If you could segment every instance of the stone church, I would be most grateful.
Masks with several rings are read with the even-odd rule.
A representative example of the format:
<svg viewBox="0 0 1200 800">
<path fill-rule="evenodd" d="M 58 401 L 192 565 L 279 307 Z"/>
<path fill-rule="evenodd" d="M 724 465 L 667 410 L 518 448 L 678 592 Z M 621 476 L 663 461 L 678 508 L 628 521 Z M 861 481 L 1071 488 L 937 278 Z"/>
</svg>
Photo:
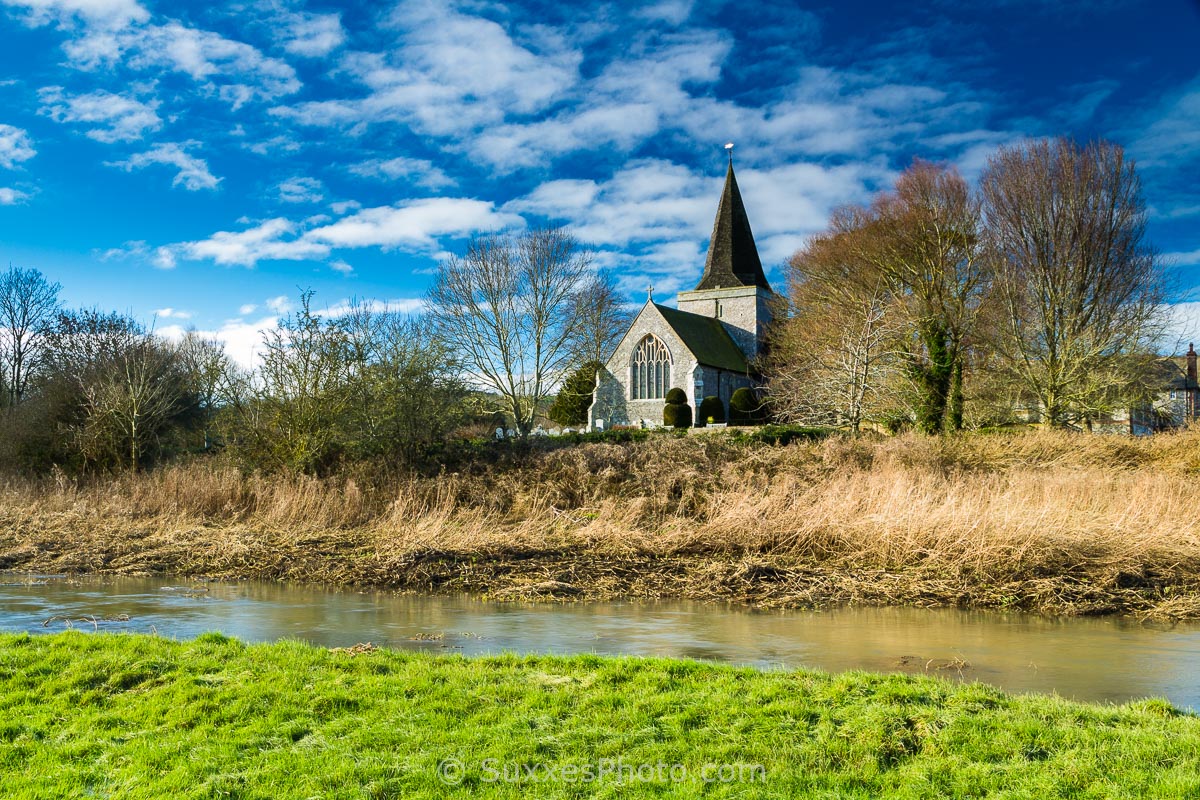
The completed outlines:
<svg viewBox="0 0 1200 800">
<path fill-rule="evenodd" d="M 735 177 L 731 159 L 713 228 L 703 274 L 695 290 L 679 292 L 675 308 L 659 305 L 649 297 L 604 367 L 600 370 L 589 414 L 589 427 L 593 430 L 620 425 L 662 425 L 666 392 L 674 387 L 684 389 L 695 418 L 700 401 L 707 396 L 719 396 L 728 411 L 729 399 L 736 389 L 757 384 L 751 361 L 762 351 L 765 330 L 771 319 L 775 297 L 765 276 Z"/>
</svg>

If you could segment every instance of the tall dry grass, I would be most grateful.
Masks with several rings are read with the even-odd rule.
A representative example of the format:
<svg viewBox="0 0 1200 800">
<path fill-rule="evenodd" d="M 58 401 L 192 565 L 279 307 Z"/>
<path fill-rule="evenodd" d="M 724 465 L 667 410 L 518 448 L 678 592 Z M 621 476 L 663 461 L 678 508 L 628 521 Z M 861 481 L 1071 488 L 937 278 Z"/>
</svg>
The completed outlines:
<svg viewBox="0 0 1200 800">
<path fill-rule="evenodd" d="M 409 588 L 493 590 L 542 585 L 593 594 L 628 592 L 745 599 L 783 605 L 835 599 L 997 605 L 1082 612 L 1120 611 L 1191 616 L 1200 612 L 1200 530 L 1195 509 L 1200 489 L 1200 430 L 1141 440 L 1049 432 L 949 438 L 837 439 L 778 448 L 720 436 L 657 439 L 630 445 L 595 444 L 531 454 L 518 464 L 391 481 L 245 475 L 227 466 L 197 463 L 88 483 L 10 480 L 0 488 L 0 565 L 20 569 L 184 573 L 380 584 Z"/>
</svg>

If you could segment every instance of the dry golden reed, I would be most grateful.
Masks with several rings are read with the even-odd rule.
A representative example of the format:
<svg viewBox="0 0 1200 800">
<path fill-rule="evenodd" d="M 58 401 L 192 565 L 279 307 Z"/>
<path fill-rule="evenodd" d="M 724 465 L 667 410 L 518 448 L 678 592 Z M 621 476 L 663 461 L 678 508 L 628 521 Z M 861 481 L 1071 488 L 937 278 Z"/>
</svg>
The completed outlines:
<svg viewBox="0 0 1200 800">
<path fill-rule="evenodd" d="M 1200 431 L 1135 439 L 1045 431 L 947 438 L 833 439 L 784 447 L 759 445 L 723 435 L 657 438 L 629 445 L 597 444 L 534 452 L 513 463 L 474 467 L 459 473 L 392 480 L 245 475 L 231 467 L 205 461 L 89 482 L 9 480 L 0 490 L 0 565 L 9 569 L 210 575 L 366 584 L 425 591 L 476 591 L 501 596 L 670 596 L 739 600 L 775 606 L 847 602 L 891 602 L 1017 608 L 1066 613 L 1125 613 L 1170 617 L 1200 616 L 1200 529 L 1197 520 Z"/>
</svg>

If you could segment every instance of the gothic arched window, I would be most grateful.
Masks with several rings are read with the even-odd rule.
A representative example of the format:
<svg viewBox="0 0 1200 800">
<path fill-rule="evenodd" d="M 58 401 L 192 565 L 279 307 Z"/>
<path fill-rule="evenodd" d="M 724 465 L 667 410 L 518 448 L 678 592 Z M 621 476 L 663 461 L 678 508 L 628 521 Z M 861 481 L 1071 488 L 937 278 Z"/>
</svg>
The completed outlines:
<svg viewBox="0 0 1200 800">
<path fill-rule="evenodd" d="M 664 343 L 652 334 L 642 339 L 634 350 L 631 360 L 630 379 L 630 398 L 635 400 L 648 399 L 662 399 L 670 387 L 671 379 L 671 355 Z"/>
</svg>

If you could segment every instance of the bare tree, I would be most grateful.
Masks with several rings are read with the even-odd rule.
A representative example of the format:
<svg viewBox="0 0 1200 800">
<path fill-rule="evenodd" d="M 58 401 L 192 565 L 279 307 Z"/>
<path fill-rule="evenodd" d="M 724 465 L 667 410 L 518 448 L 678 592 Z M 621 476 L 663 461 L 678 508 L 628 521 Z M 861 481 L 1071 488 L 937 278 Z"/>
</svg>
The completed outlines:
<svg viewBox="0 0 1200 800">
<path fill-rule="evenodd" d="M 324 319 L 311 309 L 312 291 L 301 294 L 301 308 L 281 321 L 277 327 L 263 333 L 262 360 L 256 378 L 243 383 L 240 390 L 232 393 L 231 402 L 243 421 L 243 427 L 258 458 L 269 467 L 318 472 L 326 469 L 337 455 L 337 425 L 352 399 L 349 389 L 352 362 L 345 319 Z"/>
<path fill-rule="evenodd" d="M 176 347 L 152 334 L 141 334 L 114 361 L 95 371 L 82 388 L 85 422 L 79 434 L 84 454 L 98 461 L 108 452 L 124 450 L 130 469 L 137 470 L 152 443 L 172 422 L 194 406 L 195 398 L 189 391 L 186 371 Z"/>
<path fill-rule="evenodd" d="M 869 209 L 849 209 L 834 216 L 833 231 L 843 234 L 859 258 L 873 265 L 887 279 L 891 293 L 903 299 L 914 333 L 913 344 L 909 349 L 909 374 L 917 388 L 917 423 L 928 433 L 961 429 L 963 417 L 963 367 L 976 312 L 991 280 L 987 262 L 981 255 L 980 205 L 956 170 L 918 160 L 899 177 L 894 191 L 878 196 Z"/>
<path fill-rule="evenodd" d="M 992 158 L 982 180 L 987 227 L 997 266 L 997 285 L 1002 311 L 994 344 L 1012 376 L 1038 401 L 1048 424 L 1059 426 L 1088 420 L 1125 396 L 1139 392 L 1145 360 L 1130 356 L 1150 351 L 1162 330 L 1163 276 L 1150 247 L 1145 242 L 1146 210 L 1134 164 L 1118 145 L 1099 141 L 1084 148 L 1067 139 L 1037 141 L 1004 149 Z"/>
<path fill-rule="evenodd" d="M 8 406 L 15 406 L 24 396 L 32 373 L 37 369 L 44 350 L 46 329 L 53 323 L 58 309 L 59 284 L 47 282 L 43 274 L 34 269 L 19 269 L 10 265 L 7 271 L 0 274 L 0 360 L 5 373 L 0 381 L 6 391 Z"/>
<path fill-rule="evenodd" d="M 351 362 L 351 399 L 345 426 L 348 443 L 356 456 L 380 458 L 393 467 L 415 463 L 430 446 L 445 439 L 462 421 L 465 390 L 454 355 L 443 341 L 427 334 L 428 326 L 423 317 L 372 308 L 370 304 L 354 303 L 345 321 Z"/>
<path fill-rule="evenodd" d="M 856 435 L 865 422 L 879 419 L 883 412 L 896 406 L 893 377 L 900 362 L 899 342 L 903 312 L 888 287 L 888 281 L 874 265 L 857 257 L 845 234 L 828 234 L 812 238 L 790 261 L 789 292 L 793 313 L 774 328 L 766 364 L 773 413 L 780 418 L 812 424 L 845 425 Z"/>
<path fill-rule="evenodd" d="M 135 470 L 160 447 L 161 439 L 176 426 L 190 422 L 196 411 L 196 398 L 177 347 L 145 330 L 134 320 L 121 314 L 83 310 L 59 313 L 54 325 L 46 331 L 45 369 L 46 381 L 41 393 L 54 398 L 59 410 L 55 423 L 62 426 L 85 465 L 93 467 L 127 466 Z"/>
<path fill-rule="evenodd" d="M 222 343 L 216 339 L 203 337 L 194 330 L 188 330 L 178 345 L 178 354 L 198 403 L 202 417 L 203 449 L 208 450 L 212 442 L 211 427 L 228 376 L 232 365 Z"/>
<path fill-rule="evenodd" d="M 586 282 L 574 297 L 579 325 L 571 347 L 571 360 L 577 367 L 594 361 L 603 364 L 619 342 L 631 322 L 631 315 L 619 293 L 614 272 L 606 269 L 599 271 Z"/>
<path fill-rule="evenodd" d="M 570 362 L 572 345 L 581 330 L 581 308 L 576 299 L 588 276 L 591 254 L 561 227 L 531 230 L 515 238 L 494 233 L 473 238 L 462 256 L 452 256 L 441 263 L 427 298 L 430 318 L 439 337 L 461 358 L 470 382 L 499 394 L 521 437 L 531 432 L 539 406 L 553 391 Z"/>
</svg>

